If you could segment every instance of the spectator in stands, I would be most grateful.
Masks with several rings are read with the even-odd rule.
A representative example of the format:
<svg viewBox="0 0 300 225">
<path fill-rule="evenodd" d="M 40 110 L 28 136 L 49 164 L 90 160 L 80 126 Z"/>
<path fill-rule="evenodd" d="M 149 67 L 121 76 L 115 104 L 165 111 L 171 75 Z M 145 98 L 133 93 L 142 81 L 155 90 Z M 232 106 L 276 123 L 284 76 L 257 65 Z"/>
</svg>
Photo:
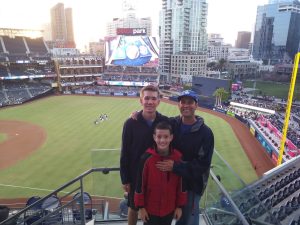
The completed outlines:
<svg viewBox="0 0 300 225">
<path fill-rule="evenodd" d="M 204 122 L 203 118 L 195 115 L 195 109 L 196 111 L 198 101 L 197 96 L 193 91 L 187 90 L 178 95 L 178 105 L 181 115 L 171 119 L 174 127 L 174 147 L 181 150 L 183 155 L 181 162 L 174 162 L 174 160 L 167 160 L 157 163 L 157 168 L 163 171 L 171 171 L 183 177 L 187 185 L 188 199 L 187 205 L 183 209 L 183 214 L 179 221 L 177 221 L 176 225 L 199 225 L 199 215 L 200 199 L 206 187 L 208 178 L 214 146 L 214 137 L 212 131 Z"/>
<path fill-rule="evenodd" d="M 171 225 L 173 218 L 178 220 L 182 214 L 182 208 L 186 203 L 186 193 L 183 187 L 182 178 L 174 173 L 157 170 L 156 163 L 165 159 L 171 159 L 177 162 L 181 160 L 181 153 L 177 150 L 171 147 L 170 144 L 173 138 L 172 126 L 167 122 L 161 122 L 156 125 L 153 135 L 153 138 L 155 142 L 154 146 L 146 151 L 141 158 L 138 171 L 137 184 L 134 198 L 136 206 L 139 208 L 140 216 L 145 225 Z M 160 201 L 157 201 L 158 197 Z"/>
<path fill-rule="evenodd" d="M 129 208 L 128 213 L 128 225 L 135 225 L 137 222 L 137 209 L 134 204 L 134 194 L 138 167 L 136 162 L 138 162 L 143 154 L 149 147 L 153 146 L 153 131 L 156 124 L 162 121 L 166 121 L 169 119 L 156 111 L 156 109 L 160 102 L 160 96 L 158 88 L 155 86 L 150 85 L 142 88 L 140 92 L 140 102 L 143 108 L 144 109 L 137 114 L 137 120 L 130 118 L 124 123 L 122 137 L 122 141 L 120 163 L 120 170 L 121 180 L 123 185 L 123 189 L 128 193 L 128 204 Z"/>
</svg>

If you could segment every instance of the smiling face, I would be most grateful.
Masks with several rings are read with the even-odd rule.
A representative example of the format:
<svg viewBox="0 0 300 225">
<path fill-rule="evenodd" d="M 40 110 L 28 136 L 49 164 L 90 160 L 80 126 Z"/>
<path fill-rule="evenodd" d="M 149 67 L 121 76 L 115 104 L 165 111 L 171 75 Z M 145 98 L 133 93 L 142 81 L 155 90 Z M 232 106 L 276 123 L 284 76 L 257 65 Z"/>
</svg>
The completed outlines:
<svg viewBox="0 0 300 225">
<path fill-rule="evenodd" d="M 140 99 L 140 101 L 143 107 L 143 111 L 148 114 L 152 114 L 156 112 L 156 109 L 160 102 L 159 97 L 159 96 L 158 92 L 145 90 L 142 95 Z"/>
<path fill-rule="evenodd" d="M 157 147 L 157 150 L 160 155 L 168 155 L 169 153 L 169 148 L 170 144 L 173 139 L 173 134 L 171 134 L 170 130 L 166 129 L 156 129 L 154 135 L 153 133 L 153 138 L 156 143 Z"/>
<path fill-rule="evenodd" d="M 178 104 L 179 109 L 182 116 L 182 117 L 189 118 L 193 118 L 195 115 L 195 111 L 197 107 L 197 103 L 195 101 L 192 97 L 185 96 L 181 98 Z"/>
</svg>

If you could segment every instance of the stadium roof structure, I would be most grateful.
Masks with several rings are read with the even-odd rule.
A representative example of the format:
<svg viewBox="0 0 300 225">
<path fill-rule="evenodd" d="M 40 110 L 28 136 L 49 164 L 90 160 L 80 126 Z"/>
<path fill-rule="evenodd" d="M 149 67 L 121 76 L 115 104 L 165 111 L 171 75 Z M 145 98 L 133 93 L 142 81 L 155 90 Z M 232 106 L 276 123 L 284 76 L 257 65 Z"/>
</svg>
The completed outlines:
<svg viewBox="0 0 300 225">
<path fill-rule="evenodd" d="M 0 36 L 6 36 L 13 37 L 17 36 L 34 37 L 42 37 L 44 31 L 42 30 L 27 29 L 23 29 L 5 28 L 0 28 Z"/>
</svg>

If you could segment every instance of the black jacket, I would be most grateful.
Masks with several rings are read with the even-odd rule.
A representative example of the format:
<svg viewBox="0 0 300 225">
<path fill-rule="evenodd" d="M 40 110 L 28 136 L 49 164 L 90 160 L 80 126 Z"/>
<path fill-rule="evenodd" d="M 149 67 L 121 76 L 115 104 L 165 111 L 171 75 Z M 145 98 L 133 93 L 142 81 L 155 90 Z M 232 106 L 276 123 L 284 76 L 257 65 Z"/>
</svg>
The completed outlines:
<svg viewBox="0 0 300 225">
<path fill-rule="evenodd" d="M 177 149 L 181 152 L 183 156 L 182 158 L 183 162 L 179 163 L 175 163 L 172 171 L 181 176 L 185 179 L 187 190 L 193 191 L 198 194 L 202 195 L 204 191 L 207 184 L 214 146 L 214 136 L 210 128 L 205 124 L 203 119 L 197 116 L 197 121 L 191 128 L 190 132 L 182 134 L 181 131 L 181 127 L 182 123 L 180 116 L 171 119 L 174 130 L 175 139 L 174 137 L 173 147 Z"/>
<path fill-rule="evenodd" d="M 162 121 L 168 121 L 168 118 L 164 116 L 157 112 L 156 117 L 150 128 L 146 121 L 142 115 L 142 111 L 140 111 L 137 116 L 137 120 L 130 118 L 126 120 L 123 127 L 122 140 L 121 152 L 120 163 L 120 172 L 122 184 L 126 184 L 128 183 L 135 184 L 136 180 L 137 172 L 138 168 L 138 164 L 142 155 L 148 148 L 153 146 L 154 143 L 153 138 L 153 134 L 154 128 L 156 124 Z"/>
</svg>

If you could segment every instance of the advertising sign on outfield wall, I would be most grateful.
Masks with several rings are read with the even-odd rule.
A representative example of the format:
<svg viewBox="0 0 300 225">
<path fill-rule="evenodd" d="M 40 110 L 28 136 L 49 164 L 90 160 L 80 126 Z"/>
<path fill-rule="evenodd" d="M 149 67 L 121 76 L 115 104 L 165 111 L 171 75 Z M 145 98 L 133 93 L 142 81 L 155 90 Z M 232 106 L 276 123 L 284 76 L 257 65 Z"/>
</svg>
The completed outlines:
<svg viewBox="0 0 300 225">
<path fill-rule="evenodd" d="M 266 140 L 262 135 L 258 133 L 257 136 L 258 141 L 259 141 L 264 148 L 271 157 L 272 151 L 273 153 L 273 148 L 268 144 Z"/>
<path fill-rule="evenodd" d="M 254 136 L 255 136 L 255 132 L 256 132 L 255 128 L 251 125 L 250 126 L 250 133 Z"/>
<path fill-rule="evenodd" d="M 228 110 L 226 114 L 230 116 L 235 117 L 235 114 L 233 112 L 229 111 Z"/>
<path fill-rule="evenodd" d="M 217 108 L 214 107 L 213 110 L 221 113 L 226 114 L 227 111 L 223 109 Z"/>
<path fill-rule="evenodd" d="M 277 164 L 278 158 L 277 153 L 274 151 L 272 154 L 272 158 L 273 162 Z"/>
</svg>

